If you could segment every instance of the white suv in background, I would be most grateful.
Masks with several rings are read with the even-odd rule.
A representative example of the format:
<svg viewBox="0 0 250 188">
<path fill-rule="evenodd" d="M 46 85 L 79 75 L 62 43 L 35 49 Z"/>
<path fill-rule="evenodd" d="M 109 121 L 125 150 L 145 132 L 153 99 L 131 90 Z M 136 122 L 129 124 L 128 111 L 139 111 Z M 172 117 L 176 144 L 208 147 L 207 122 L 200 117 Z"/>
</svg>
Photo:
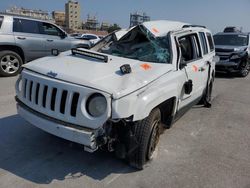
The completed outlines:
<svg viewBox="0 0 250 188">
<path fill-rule="evenodd" d="M 151 160 L 158 143 L 162 127 L 168 128 L 188 109 L 199 102 L 207 107 L 211 107 L 211 97 L 215 72 L 215 61 L 219 61 L 215 56 L 214 42 L 210 31 L 204 27 L 179 22 L 165 21 L 153 21 L 144 23 L 133 28 L 120 38 L 115 33 L 106 37 L 90 50 L 79 48 L 68 51 L 56 56 L 46 57 L 25 65 L 20 77 L 16 84 L 16 95 L 18 113 L 31 124 L 45 131 L 57 136 L 83 145 L 86 151 L 93 152 L 100 148 L 106 148 L 111 152 L 115 152 L 118 157 L 127 160 L 131 166 L 142 169 L 147 161 Z"/>
<path fill-rule="evenodd" d="M 99 36 L 98 36 L 94 34 L 82 34 L 79 38 L 79 36 L 74 38 L 78 39 L 85 40 L 90 42 L 92 46 L 96 44 L 96 43 L 100 41 L 100 40 Z"/>
</svg>

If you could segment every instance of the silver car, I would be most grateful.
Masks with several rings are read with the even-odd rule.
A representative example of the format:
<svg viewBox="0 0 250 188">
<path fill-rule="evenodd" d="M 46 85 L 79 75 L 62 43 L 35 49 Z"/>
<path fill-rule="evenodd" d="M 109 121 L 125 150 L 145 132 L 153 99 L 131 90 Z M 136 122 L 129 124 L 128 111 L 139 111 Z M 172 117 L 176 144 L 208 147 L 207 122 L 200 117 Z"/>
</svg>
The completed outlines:
<svg viewBox="0 0 250 188">
<path fill-rule="evenodd" d="M 15 76 L 20 72 L 22 64 L 26 63 L 35 59 L 50 55 L 52 50 L 56 49 L 60 52 L 66 51 L 78 47 L 87 48 L 91 47 L 89 41 L 78 40 L 72 37 L 68 36 L 68 34 L 56 25 L 49 22 L 28 18 L 16 16 L 6 15 L 1 14 L 0 17 L 0 76 Z"/>
</svg>

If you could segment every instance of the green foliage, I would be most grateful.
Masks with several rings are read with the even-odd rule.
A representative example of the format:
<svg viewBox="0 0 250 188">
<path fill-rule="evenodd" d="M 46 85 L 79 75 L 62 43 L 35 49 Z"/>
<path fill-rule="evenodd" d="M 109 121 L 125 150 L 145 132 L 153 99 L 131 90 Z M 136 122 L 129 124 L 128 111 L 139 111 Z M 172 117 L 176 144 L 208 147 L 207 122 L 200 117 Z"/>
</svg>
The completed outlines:
<svg viewBox="0 0 250 188">
<path fill-rule="evenodd" d="M 115 24 L 111 25 L 108 29 L 108 33 L 110 33 L 117 30 L 121 29 L 121 28 L 118 24 Z"/>
</svg>

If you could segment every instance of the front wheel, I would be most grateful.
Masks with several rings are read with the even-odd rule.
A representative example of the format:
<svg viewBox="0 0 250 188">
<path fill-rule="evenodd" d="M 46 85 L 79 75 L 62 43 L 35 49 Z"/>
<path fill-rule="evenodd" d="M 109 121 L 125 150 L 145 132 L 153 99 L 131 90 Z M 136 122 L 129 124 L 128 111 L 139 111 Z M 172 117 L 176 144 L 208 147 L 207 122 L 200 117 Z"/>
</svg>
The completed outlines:
<svg viewBox="0 0 250 188">
<path fill-rule="evenodd" d="M 206 90 L 205 94 L 203 95 L 202 100 L 204 107 L 211 108 L 212 104 L 212 99 L 213 85 L 213 78 L 210 82 L 210 84 L 209 84 L 207 89 Z"/>
<path fill-rule="evenodd" d="M 152 111 L 148 117 L 143 120 L 136 123 L 135 128 L 135 136 L 137 140 L 138 144 L 138 146 L 136 150 L 129 156 L 129 162 L 131 166 L 136 168 L 139 169 L 143 169 L 143 168 L 147 161 L 151 160 L 153 158 L 157 145 L 159 141 L 160 135 L 161 111 L 157 108 Z"/>
<path fill-rule="evenodd" d="M 248 62 L 244 63 L 243 63 L 240 68 L 240 76 L 242 77 L 246 77 L 249 73 L 250 66 Z"/>
</svg>

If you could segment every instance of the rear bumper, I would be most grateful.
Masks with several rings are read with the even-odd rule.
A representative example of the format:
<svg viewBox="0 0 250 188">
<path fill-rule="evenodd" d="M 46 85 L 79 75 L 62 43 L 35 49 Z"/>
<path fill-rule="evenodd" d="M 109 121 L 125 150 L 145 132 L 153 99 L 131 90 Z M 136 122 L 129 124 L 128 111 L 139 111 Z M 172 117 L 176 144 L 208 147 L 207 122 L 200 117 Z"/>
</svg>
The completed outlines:
<svg viewBox="0 0 250 188">
<path fill-rule="evenodd" d="M 77 126 L 69 125 L 64 125 L 55 121 L 49 120 L 41 115 L 42 116 L 38 116 L 37 114 L 27 107 L 19 103 L 17 103 L 17 111 L 20 116 L 33 125 L 49 133 L 67 140 L 81 144 L 85 146 L 84 149 L 87 151 L 92 152 L 98 149 L 98 147 L 96 143 L 97 133 L 98 135 L 98 130 L 88 130 Z"/>
</svg>

